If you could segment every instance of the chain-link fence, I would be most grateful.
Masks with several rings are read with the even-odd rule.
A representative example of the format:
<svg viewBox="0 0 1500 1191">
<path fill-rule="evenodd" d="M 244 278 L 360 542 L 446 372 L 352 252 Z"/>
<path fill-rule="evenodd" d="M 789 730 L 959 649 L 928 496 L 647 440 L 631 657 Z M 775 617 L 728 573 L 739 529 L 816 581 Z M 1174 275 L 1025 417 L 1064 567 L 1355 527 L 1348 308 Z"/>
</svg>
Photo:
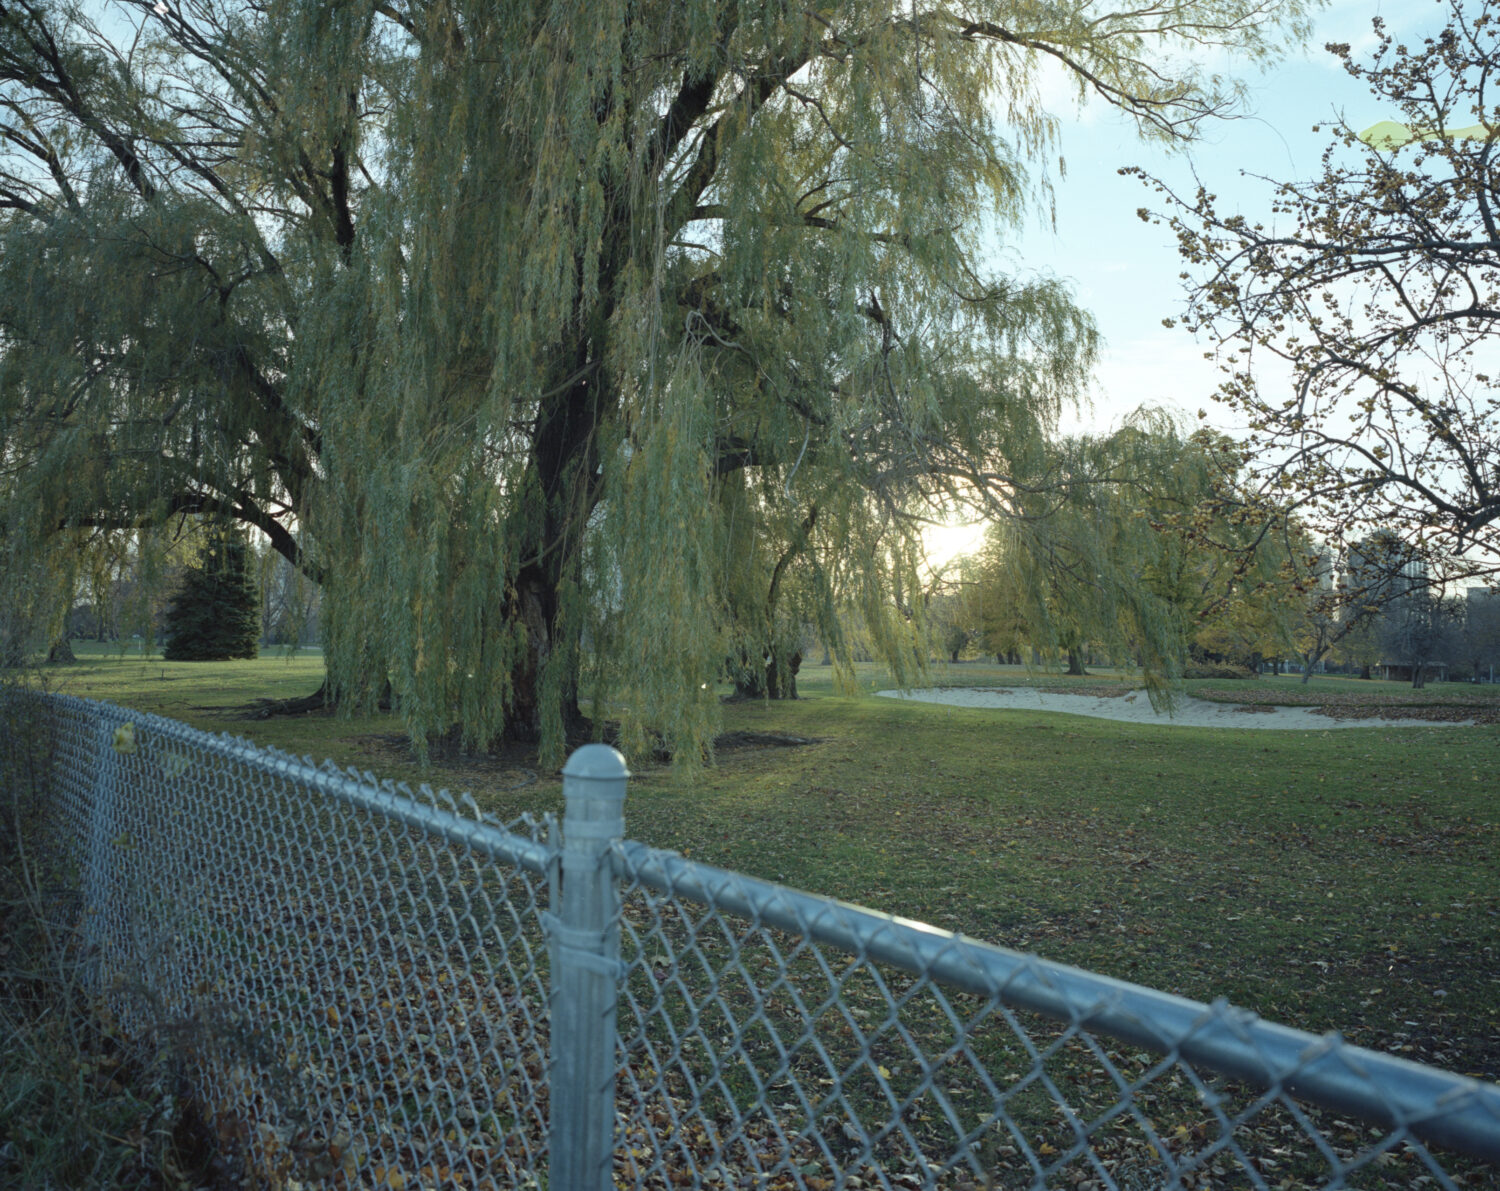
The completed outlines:
<svg viewBox="0 0 1500 1191">
<path fill-rule="evenodd" d="M 111 1026 L 134 1045 L 170 1053 L 220 1133 L 261 1185 L 516 1188 L 535 1185 L 546 1164 L 549 963 L 541 920 L 557 850 L 546 825 L 525 821 L 504 828 L 443 794 L 410 791 L 107 705 L 53 696 L 41 721 L 15 696 L 3 722 L 28 726 L 26 740 L 8 733 L 5 778 L 32 835 L 56 861 L 49 878 Z"/>
<path fill-rule="evenodd" d="M 1098 1188 L 1489 1187 L 1500 1185 L 1500 1088 L 1263 1022 L 1225 1004 L 1206 1006 L 719 869 L 622 839 L 626 770 L 612 749 L 588 745 L 565 768 L 566 820 L 499 824 L 444 794 L 416 793 L 116 708 L 69 698 L 16 696 L 0 736 L 4 783 L 29 832 L 59 861 L 57 911 L 74 922 L 104 1008 L 124 1037 L 173 1052 L 220 1133 L 269 1186 L 586 1189 L 699 1187 L 775 1191 L 877 1188 Z"/>
</svg>

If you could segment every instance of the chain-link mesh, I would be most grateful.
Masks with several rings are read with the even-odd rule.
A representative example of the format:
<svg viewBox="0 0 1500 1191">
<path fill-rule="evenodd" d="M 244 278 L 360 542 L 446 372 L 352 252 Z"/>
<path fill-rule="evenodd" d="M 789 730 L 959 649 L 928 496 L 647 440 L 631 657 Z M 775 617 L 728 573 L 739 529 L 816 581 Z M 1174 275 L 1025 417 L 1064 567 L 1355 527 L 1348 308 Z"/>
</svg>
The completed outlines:
<svg viewBox="0 0 1500 1191">
<path fill-rule="evenodd" d="M 1496 1186 L 1500 1168 L 1429 1145 L 1434 1137 L 1500 1161 L 1500 1089 L 1264 1023 L 1225 1004 L 1204 1006 L 989 946 L 939 930 L 775 886 L 632 844 L 622 844 L 614 862 L 626 879 L 620 1033 L 623 1134 L 615 1159 L 618 1184 L 823 1191 L 833 1188 L 1226 1188 Z"/>
<path fill-rule="evenodd" d="M 1266 1023 L 1224 1004 L 1205 1006 L 619 841 L 624 762 L 600 745 L 568 762 L 566 846 L 553 820 L 501 826 L 443 794 L 406 790 L 107 705 L 15 695 L 0 719 L 0 777 L 29 833 L 53 855 L 55 908 L 75 921 L 103 1008 L 123 1035 L 177 1056 L 210 1117 L 268 1186 L 584 1189 L 702 1187 L 723 1191 L 1030 1188 L 1116 1189 L 1500 1186 L 1500 1088 Z"/>
<path fill-rule="evenodd" d="M 442 793 L 408 790 L 104 705 L 53 697 L 51 845 L 71 860 L 84 958 L 104 1009 L 123 1038 L 166 1053 L 181 1065 L 208 1114 L 257 1178 L 270 1186 L 520 1188 L 545 1179 L 548 958 L 538 915 L 546 909 L 551 846 L 546 825 L 527 820 L 504 829 Z"/>
</svg>

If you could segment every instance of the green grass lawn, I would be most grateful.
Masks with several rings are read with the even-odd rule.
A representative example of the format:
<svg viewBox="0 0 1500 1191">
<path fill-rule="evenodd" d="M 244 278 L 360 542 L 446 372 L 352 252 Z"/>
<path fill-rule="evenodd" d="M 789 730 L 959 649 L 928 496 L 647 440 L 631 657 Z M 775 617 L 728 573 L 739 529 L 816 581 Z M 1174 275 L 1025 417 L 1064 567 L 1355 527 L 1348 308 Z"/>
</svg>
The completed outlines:
<svg viewBox="0 0 1500 1191">
<path fill-rule="evenodd" d="M 981 938 L 1194 998 L 1226 997 L 1269 1018 L 1491 1079 L 1500 1078 L 1500 734 L 1494 726 L 1275 731 L 1143 726 L 1037 712 L 971 710 L 834 694 L 829 670 L 811 665 L 800 675 L 801 701 L 726 705 L 724 728 L 817 737 L 810 746 L 732 748 L 690 783 L 657 766 L 638 766 L 626 810 L 630 835 L 723 866 L 956 929 Z M 417 771 L 394 716 L 351 720 L 320 714 L 259 722 L 241 717 L 252 699 L 310 693 L 322 679 L 321 658 L 304 654 L 217 665 L 98 655 L 47 671 L 53 689 L 109 700 L 385 775 L 468 790 L 502 817 L 560 809 L 560 780 L 552 773 L 527 781 L 525 756 L 460 759 Z M 1243 683 L 1244 697 L 1267 698 L 1272 692 L 1414 696 L 1404 685 L 1292 677 Z M 934 681 L 950 685 L 1066 684 L 1059 676 L 973 663 L 934 667 Z M 1496 702 L 1500 688 L 1432 686 L 1419 700 Z M 861 691 L 892 685 L 877 667 L 860 668 Z M 1102 672 L 1075 683 L 1133 682 Z M 1207 680 L 1187 685 L 1221 691 L 1236 684 Z"/>
</svg>

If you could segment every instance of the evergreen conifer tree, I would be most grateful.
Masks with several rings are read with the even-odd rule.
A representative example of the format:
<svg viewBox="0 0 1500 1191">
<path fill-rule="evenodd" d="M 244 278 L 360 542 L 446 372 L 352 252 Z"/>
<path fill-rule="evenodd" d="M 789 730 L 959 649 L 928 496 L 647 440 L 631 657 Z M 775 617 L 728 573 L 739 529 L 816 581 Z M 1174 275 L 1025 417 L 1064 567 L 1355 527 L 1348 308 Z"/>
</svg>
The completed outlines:
<svg viewBox="0 0 1500 1191">
<path fill-rule="evenodd" d="M 200 565 L 189 570 L 167 610 L 165 659 L 176 661 L 213 661 L 255 657 L 258 652 L 260 621 L 258 594 L 248 569 L 247 548 L 243 536 L 230 530 L 216 530 L 211 536 Z"/>
</svg>

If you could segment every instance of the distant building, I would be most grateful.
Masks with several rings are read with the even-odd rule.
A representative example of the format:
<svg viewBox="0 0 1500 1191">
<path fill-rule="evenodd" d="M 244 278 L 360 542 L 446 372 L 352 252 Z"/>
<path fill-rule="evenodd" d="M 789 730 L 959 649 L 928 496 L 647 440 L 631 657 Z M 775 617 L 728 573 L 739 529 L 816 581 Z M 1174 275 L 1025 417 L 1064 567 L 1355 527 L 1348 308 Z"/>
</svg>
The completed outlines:
<svg viewBox="0 0 1500 1191">
<path fill-rule="evenodd" d="M 1335 571 L 1334 560 L 1331 554 L 1325 550 L 1320 550 L 1311 568 L 1311 576 L 1319 593 L 1331 592 L 1335 585 Z"/>
<path fill-rule="evenodd" d="M 1380 607 L 1426 585 L 1429 577 L 1428 563 L 1416 555 L 1410 546 L 1392 531 L 1377 531 L 1349 548 L 1339 582 L 1340 587 L 1358 598 L 1362 607 Z"/>
<path fill-rule="evenodd" d="M 1379 642 L 1380 659 L 1370 669 L 1388 680 L 1411 681 L 1418 670 L 1426 677 L 1446 681 L 1453 636 L 1451 616 L 1442 600 L 1439 586 L 1434 584 L 1427 560 L 1396 533 L 1380 529 L 1348 549 L 1339 583 L 1345 599 L 1344 618 L 1368 617 Z"/>
<path fill-rule="evenodd" d="M 1415 666 L 1411 664 L 1387 662 L 1382 662 L 1376 667 L 1380 678 L 1389 681 L 1407 683 L 1412 682 Z M 1448 681 L 1449 667 L 1446 661 L 1423 663 L 1423 670 L 1427 679 L 1442 682 Z"/>
<path fill-rule="evenodd" d="M 1482 586 L 1470 586 L 1465 590 L 1464 641 L 1467 658 L 1472 667 L 1475 680 L 1493 683 L 1500 668 L 1500 590 Z"/>
</svg>

